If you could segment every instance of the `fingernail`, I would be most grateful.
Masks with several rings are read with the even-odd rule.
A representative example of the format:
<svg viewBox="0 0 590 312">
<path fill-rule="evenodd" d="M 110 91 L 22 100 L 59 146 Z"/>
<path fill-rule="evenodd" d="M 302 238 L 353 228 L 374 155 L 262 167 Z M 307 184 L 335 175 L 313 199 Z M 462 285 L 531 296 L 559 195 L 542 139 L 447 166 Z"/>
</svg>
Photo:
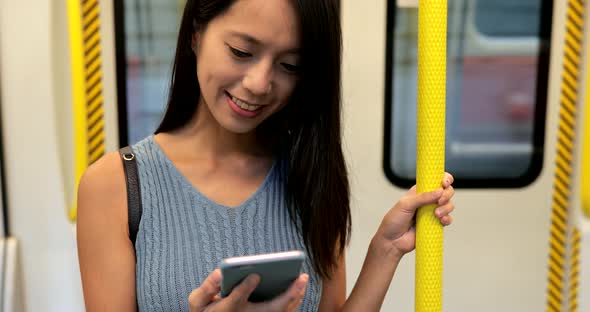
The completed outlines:
<svg viewBox="0 0 590 312">
<path fill-rule="evenodd" d="M 307 274 L 303 274 L 301 278 L 303 282 L 307 283 L 308 279 L 309 281 L 309 276 Z"/>
<path fill-rule="evenodd" d="M 309 279 L 309 276 L 307 274 L 303 274 L 300 278 L 297 286 L 298 286 L 299 289 L 303 289 L 306 285 Z"/>
<path fill-rule="evenodd" d="M 216 273 L 212 275 L 212 281 L 215 286 L 218 287 L 221 285 L 221 281 L 222 277 L 220 272 L 214 272 Z"/>
<path fill-rule="evenodd" d="M 253 286 L 257 285 L 260 279 L 260 278 L 257 274 L 253 274 L 249 276 L 248 275 L 247 282 L 248 284 L 252 286 Z"/>
<path fill-rule="evenodd" d="M 435 209 L 434 213 L 435 213 L 436 216 L 440 218 L 440 213 L 441 215 L 440 209 Z"/>
</svg>

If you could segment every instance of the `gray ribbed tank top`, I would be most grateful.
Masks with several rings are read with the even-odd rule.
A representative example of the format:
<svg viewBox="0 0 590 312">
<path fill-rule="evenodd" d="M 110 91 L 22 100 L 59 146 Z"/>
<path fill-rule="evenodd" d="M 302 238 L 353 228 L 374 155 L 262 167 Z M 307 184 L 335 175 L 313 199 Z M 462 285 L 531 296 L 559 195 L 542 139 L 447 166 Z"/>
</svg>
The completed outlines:
<svg viewBox="0 0 590 312">
<path fill-rule="evenodd" d="M 140 311 L 188 311 L 188 296 L 219 264 L 222 258 L 292 250 L 305 250 L 303 242 L 289 216 L 285 203 L 279 175 L 274 165 L 257 191 L 240 206 L 231 208 L 217 204 L 199 192 L 179 171 L 150 136 L 133 146 L 138 164 L 143 211 L 136 242 L 136 276 L 137 298 Z M 300 311 L 316 311 L 321 297 L 321 280 L 314 270 L 308 257 L 304 263 L 303 271 L 311 275 Z"/>
</svg>

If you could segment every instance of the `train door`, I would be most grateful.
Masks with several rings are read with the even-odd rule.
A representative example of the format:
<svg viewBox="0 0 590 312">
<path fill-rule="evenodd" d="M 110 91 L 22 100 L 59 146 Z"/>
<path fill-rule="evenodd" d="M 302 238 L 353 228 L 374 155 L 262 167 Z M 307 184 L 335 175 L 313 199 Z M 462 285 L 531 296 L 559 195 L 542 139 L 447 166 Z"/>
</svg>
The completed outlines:
<svg viewBox="0 0 590 312">
<path fill-rule="evenodd" d="M 581 43 L 589 34 L 581 32 L 584 10 L 580 1 L 489 1 L 449 1 L 447 96 L 447 170 L 456 175 L 455 224 L 445 231 L 443 306 L 445 311 L 524 311 L 555 310 L 554 284 L 566 288 L 573 278 L 555 279 L 552 265 L 576 257 L 555 256 L 554 249 L 567 254 L 571 243 L 556 241 L 555 233 L 571 225 L 560 223 L 568 219 L 553 210 L 556 201 L 561 205 L 563 188 L 557 172 L 563 158 L 573 160 L 573 144 L 579 140 L 579 135 L 572 136 L 572 128 L 560 129 L 560 123 L 570 123 L 580 114 L 563 114 L 564 92 L 568 105 L 573 103 L 569 81 L 571 64 L 582 64 L 583 56 Z M 342 1 L 344 44 L 343 76 L 345 116 L 345 139 L 351 171 L 354 212 L 353 236 L 348 262 L 350 289 L 362 265 L 363 253 L 381 217 L 413 182 L 415 169 L 415 140 L 417 1 L 397 1 L 364 2 Z M 412 311 L 414 296 L 414 259 L 411 255 L 402 261 L 384 304 L 384 310 Z M 574 199 L 577 174 L 574 167 L 567 167 L 572 182 L 568 191 Z M 582 301 L 584 290 L 578 285 L 570 287 Z M 590 248 L 587 239 L 582 239 L 582 249 Z M 572 149 L 563 155 L 560 144 Z M 563 141 L 563 132 L 569 130 L 569 140 Z M 566 24 L 566 18 L 574 20 L 573 26 Z M 569 57 L 572 47 L 577 56 Z M 570 209 L 579 209 L 572 201 Z"/>
</svg>

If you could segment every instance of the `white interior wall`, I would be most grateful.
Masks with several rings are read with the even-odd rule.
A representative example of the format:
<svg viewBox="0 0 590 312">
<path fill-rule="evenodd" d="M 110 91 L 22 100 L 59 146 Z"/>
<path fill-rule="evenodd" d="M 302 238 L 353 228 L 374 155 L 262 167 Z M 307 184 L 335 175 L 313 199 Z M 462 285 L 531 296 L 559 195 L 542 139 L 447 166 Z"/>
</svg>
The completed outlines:
<svg viewBox="0 0 590 312">
<path fill-rule="evenodd" d="M 80 309 L 81 300 L 74 239 L 71 226 L 67 221 L 63 184 L 59 179 L 61 175 L 57 148 L 55 89 L 52 60 L 54 46 L 52 28 L 53 2 L 37 0 L 29 2 L 2 0 L 0 4 L 0 27 L 3 33 L 0 38 L 2 78 L 2 101 L 7 191 L 10 195 L 8 204 L 11 233 L 20 243 L 20 260 L 22 265 L 24 297 L 27 311 L 58 311 Z"/>
<path fill-rule="evenodd" d="M 21 294 L 25 303 L 24 311 L 83 311 L 83 300 L 76 251 L 74 226 L 68 221 L 66 212 L 73 194 L 73 170 L 67 166 L 73 161 L 71 141 L 72 134 L 70 75 L 66 1 L 54 1 L 36 0 L 30 1 L 0 0 L 0 58 L 4 141 L 7 191 L 10 195 L 8 204 L 11 234 L 20 242 L 19 258 L 22 276 Z M 118 139 L 115 80 L 113 10 L 111 1 L 101 1 L 105 111 L 107 150 L 115 150 L 118 146 Z"/>
</svg>

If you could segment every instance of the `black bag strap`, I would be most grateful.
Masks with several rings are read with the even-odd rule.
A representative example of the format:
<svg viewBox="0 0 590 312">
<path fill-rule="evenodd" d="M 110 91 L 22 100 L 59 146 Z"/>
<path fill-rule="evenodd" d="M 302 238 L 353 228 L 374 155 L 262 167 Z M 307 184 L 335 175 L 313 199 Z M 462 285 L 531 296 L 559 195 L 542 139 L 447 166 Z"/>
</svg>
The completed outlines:
<svg viewBox="0 0 590 312">
<path fill-rule="evenodd" d="M 142 214 L 142 209 L 140 184 L 136 159 L 132 149 L 129 145 L 119 150 L 123 163 L 126 180 L 127 197 L 128 207 L 128 222 L 130 239 L 134 246 Z"/>
</svg>

